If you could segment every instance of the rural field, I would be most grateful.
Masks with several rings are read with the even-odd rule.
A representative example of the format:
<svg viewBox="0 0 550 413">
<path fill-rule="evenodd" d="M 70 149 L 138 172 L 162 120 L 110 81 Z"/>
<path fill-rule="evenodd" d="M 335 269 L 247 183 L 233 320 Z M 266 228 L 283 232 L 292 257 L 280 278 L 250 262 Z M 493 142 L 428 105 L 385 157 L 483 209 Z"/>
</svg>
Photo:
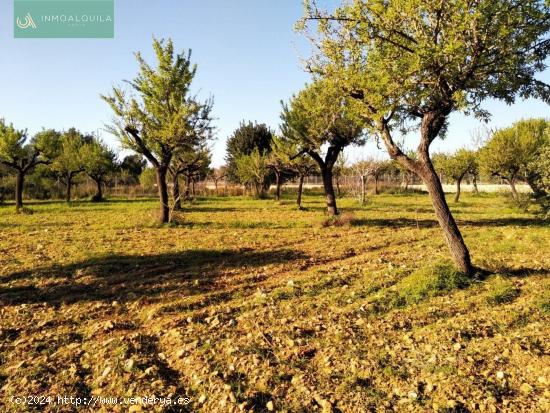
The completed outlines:
<svg viewBox="0 0 550 413">
<path fill-rule="evenodd" d="M 472 252 L 474 265 L 487 271 L 471 279 L 455 271 L 427 194 L 414 193 L 370 195 L 366 207 L 359 207 L 356 199 L 340 198 L 341 216 L 327 219 L 324 201 L 318 194 L 305 194 L 302 211 L 296 208 L 294 199 L 284 197 L 280 202 L 233 197 L 201 198 L 184 206 L 170 224 L 157 224 L 158 199 L 113 200 L 102 203 L 45 201 L 26 203 L 32 214 L 13 214 L 13 205 L 0 206 L 0 412 L 47 411 L 331 412 L 482 411 L 546 412 L 550 410 L 550 234 L 549 224 L 512 206 L 503 194 L 467 194 L 450 207 Z M 65 405 L 24 406 L 9 402 L 11 396 L 23 395 L 130 396 L 186 396 L 190 402 L 183 406 Z"/>
</svg>

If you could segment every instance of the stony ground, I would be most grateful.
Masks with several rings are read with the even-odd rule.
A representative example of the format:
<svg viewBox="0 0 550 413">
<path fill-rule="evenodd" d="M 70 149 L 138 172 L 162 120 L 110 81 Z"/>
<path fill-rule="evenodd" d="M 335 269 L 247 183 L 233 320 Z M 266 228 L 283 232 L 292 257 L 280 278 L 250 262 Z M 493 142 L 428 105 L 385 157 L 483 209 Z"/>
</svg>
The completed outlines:
<svg viewBox="0 0 550 413">
<path fill-rule="evenodd" d="M 68 412 L 72 411 L 253 412 L 392 412 L 399 411 L 478 412 L 546 412 L 550 410 L 550 230 L 548 224 L 511 207 L 502 195 L 465 195 L 462 202 L 452 205 L 476 265 L 492 273 L 472 282 L 455 273 L 447 262 L 447 251 L 425 194 L 371 196 L 368 205 L 360 208 L 354 199 L 341 199 L 344 216 L 335 222 L 325 219 L 320 196 L 307 196 L 304 211 L 297 210 L 289 197 L 281 203 L 233 198 L 202 199 L 185 207 L 176 224 L 160 227 L 154 224 L 155 200 L 109 202 L 104 204 L 44 202 L 28 205 L 33 215 L 13 215 L 11 206 L 0 206 L 0 411 Z M 188 398 L 189 403 L 175 406 L 161 405 L 100 404 L 97 397 L 129 397 Z M 79 397 L 97 405 L 62 404 L 56 396 Z M 42 396 L 40 405 L 16 404 L 28 396 Z"/>
</svg>

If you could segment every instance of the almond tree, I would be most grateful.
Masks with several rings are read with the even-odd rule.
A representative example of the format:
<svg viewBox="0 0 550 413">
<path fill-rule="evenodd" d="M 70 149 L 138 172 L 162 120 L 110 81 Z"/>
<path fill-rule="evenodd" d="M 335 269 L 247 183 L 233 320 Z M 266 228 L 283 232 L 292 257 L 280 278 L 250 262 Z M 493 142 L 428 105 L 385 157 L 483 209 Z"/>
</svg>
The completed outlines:
<svg viewBox="0 0 550 413">
<path fill-rule="evenodd" d="M 157 67 L 150 66 L 139 53 L 135 53 L 139 68 L 139 73 L 133 80 L 128 82 L 131 91 L 126 91 L 118 87 L 113 88 L 112 95 L 101 96 L 110 106 L 115 114 L 114 124 L 108 130 L 119 138 L 123 146 L 145 156 L 156 171 L 160 205 L 160 223 L 166 223 L 169 219 L 169 203 L 166 177 L 175 151 L 190 145 L 194 140 L 196 131 L 210 128 L 211 122 L 212 98 L 202 103 L 191 92 L 190 87 L 196 73 L 196 65 L 191 64 L 191 51 L 175 54 L 172 39 L 167 41 L 154 39 L 153 46 L 157 61 Z"/>
<path fill-rule="evenodd" d="M 478 163 L 476 154 L 474 151 L 463 148 L 451 155 L 443 154 L 439 154 L 433 155 L 433 161 L 436 171 L 443 173 L 446 179 L 450 179 L 451 181 L 456 183 L 456 190 L 454 202 L 458 202 L 461 194 L 461 185 L 462 181 L 467 175 L 476 176 L 478 175 Z"/>
<path fill-rule="evenodd" d="M 474 274 L 469 251 L 446 201 L 442 187 L 431 160 L 429 150 L 431 143 L 446 132 L 450 114 L 460 111 L 486 120 L 490 114 L 480 106 L 488 97 L 512 104 L 517 97 L 550 99 L 550 87 L 534 77 L 545 69 L 550 47 L 550 4 L 539 0 L 391 0 L 353 0 L 344 3 L 333 12 L 321 11 L 313 1 L 306 0 L 305 16 L 298 28 L 310 31 L 318 51 L 308 62 L 308 68 L 319 76 L 330 78 L 361 104 L 359 113 L 365 118 L 372 133 L 376 133 L 383 142 L 391 158 L 420 177 L 427 188 L 439 223 L 456 266 L 469 276 Z M 414 130 L 420 134 L 416 160 L 407 155 L 398 144 L 397 132 L 402 130 L 407 140 Z"/>
<path fill-rule="evenodd" d="M 50 170 L 65 182 L 66 189 L 65 195 L 67 203 L 71 201 L 71 192 L 74 179 L 77 175 L 84 171 L 83 148 L 92 142 L 93 136 L 83 134 L 74 128 L 72 128 L 61 134 L 59 147 L 57 155 L 50 165 Z"/>
<path fill-rule="evenodd" d="M 318 165 L 322 176 L 328 214 L 337 216 L 338 212 L 333 182 L 333 170 L 339 156 L 344 148 L 350 145 L 359 145 L 364 143 L 363 132 L 364 128 L 363 124 L 353 111 L 354 105 L 350 98 L 340 93 L 332 82 L 325 80 L 318 80 L 308 86 L 293 97 L 288 104 L 284 104 L 281 116 L 282 123 L 280 127 L 284 137 L 295 144 L 299 149 L 299 154 L 308 154 Z"/>
<path fill-rule="evenodd" d="M 519 180 L 530 181 L 528 165 L 535 159 L 541 150 L 550 140 L 550 122 L 543 119 L 529 119 L 520 121 L 509 127 L 497 130 L 480 151 L 481 167 L 484 174 L 500 178 L 509 184 L 513 198 L 517 200 L 518 196 L 515 184 Z"/>
<path fill-rule="evenodd" d="M 116 155 L 114 151 L 107 146 L 104 142 L 97 138 L 95 138 L 88 144 L 83 146 L 81 152 L 82 162 L 85 173 L 96 183 L 97 190 L 95 195 L 91 198 L 93 202 L 100 202 L 104 200 L 102 188 L 109 174 L 115 171 L 116 167 Z"/>
<path fill-rule="evenodd" d="M 23 199 L 24 183 L 26 175 L 34 169 L 37 165 L 50 163 L 55 154 L 59 134 L 52 130 L 45 130 L 36 134 L 30 142 L 27 142 L 28 136 L 26 130 L 18 130 L 11 124 L 7 125 L 4 119 L 0 119 L 0 164 L 4 165 L 16 173 L 15 199 L 16 212 L 19 212 L 23 207 Z"/>
</svg>

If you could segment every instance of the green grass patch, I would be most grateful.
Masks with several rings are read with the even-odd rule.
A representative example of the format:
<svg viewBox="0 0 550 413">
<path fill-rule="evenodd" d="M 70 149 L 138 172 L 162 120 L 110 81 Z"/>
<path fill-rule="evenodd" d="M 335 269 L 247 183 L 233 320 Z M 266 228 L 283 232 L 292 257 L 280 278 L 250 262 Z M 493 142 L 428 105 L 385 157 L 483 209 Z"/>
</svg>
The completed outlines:
<svg viewBox="0 0 550 413">
<path fill-rule="evenodd" d="M 488 281 L 488 294 L 486 298 L 487 302 L 492 305 L 496 305 L 509 303 L 515 300 L 519 294 L 519 290 L 515 287 L 514 283 L 507 279 L 501 276 L 496 276 L 489 280 Z"/>
</svg>

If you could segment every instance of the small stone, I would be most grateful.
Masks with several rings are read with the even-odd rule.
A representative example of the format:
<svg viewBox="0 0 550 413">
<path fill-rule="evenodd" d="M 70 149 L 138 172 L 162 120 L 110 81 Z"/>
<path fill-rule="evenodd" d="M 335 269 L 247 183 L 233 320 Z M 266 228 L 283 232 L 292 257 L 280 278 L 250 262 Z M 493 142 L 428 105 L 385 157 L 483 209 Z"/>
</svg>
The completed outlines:
<svg viewBox="0 0 550 413">
<path fill-rule="evenodd" d="M 128 372 L 132 371 L 132 370 L 134 367 L 135 363 L 133 359 L 127 359 L 124 364 L 124 370 Z"/>
<path fill-rule="evenodd" d="M 503 371 L 499 371 L 496 373 L 496 377 L 499 379 L 503 379 L 505 375 Z"/>
<path fill-rule="evenodd" d="M 453 349 L 457 351 L 461 349 L 462 347 L 461 343 L 456 343 L 453 345 Z"/>
<path fill-rule="evenodd" d="M 272 401 L 269 401 L 266 405 L 267 410 L 270 411 L 274 411 L 274 405 Z"/>
<path fill-rule="evenodd" d="M 200 396 L 198 402 L 199 404 L 203 404 L 206 400 L 206 396 L 204 394 Z"/>
<path fill-rule="evenodd" d="M 178 358 L 183 358 L 186 352 L 184 349 L 181 349 L 177 351 L 176 356 Z"/>
</svg>

